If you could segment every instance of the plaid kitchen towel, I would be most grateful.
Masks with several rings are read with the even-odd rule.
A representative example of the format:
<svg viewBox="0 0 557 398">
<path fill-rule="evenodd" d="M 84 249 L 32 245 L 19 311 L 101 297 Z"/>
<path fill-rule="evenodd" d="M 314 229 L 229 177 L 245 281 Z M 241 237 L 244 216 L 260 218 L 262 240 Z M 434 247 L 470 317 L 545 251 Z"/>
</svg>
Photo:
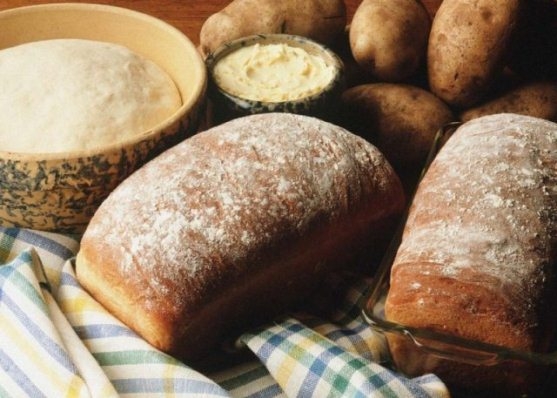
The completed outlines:
<svg viewBox="0 0 557 398">
<path fill-rule="evenodd" d="M 52 289 L 56 290 L 58 286 L 61 273 L 61 265 L 68 259 L 72 257 L 77 253 L 79 246 L 78 236 L 56 234 L 54 233 L 24 229 L 0 227 L 0 266 L 15 259 L 20 253 L 29 248 L 33 248 L 36 252 L 42 261 L 45 273 Z"/>
<path fill-rule="evenodd" d="M 295 319 L 287 319 L 282 322 L 269 327 L 256 334 L 246 334 L 240 338 L 261 359 L 277 382 L 289 397 L 313 397 L 317 398 L 328 397 L 437 397 L 441 398 L 449 396 L 444 384 L 435 376 L 429 375 L 409 380 L 365 358 L 350 350 L 346 350 Z"/>
<path fill-rule="evenodd" d="M 11 260 L 0 267 L 0 397 L 141 397 L 197 397 L 225 397 L 229 394 L 210 379 L 171 357 L 156 350 L 107 312 L 80 287 L 75 278 L 70 258 L 76 253 L 78 245 L 64 237 L 58 240 L 56 235 L 12 229 L 0 229 L 0 241 L 2 245 L 2 258 Z M 42 253 L 50 260 L 49 265 L 39 257 Z M 50 283 L 49 276 L 54 276 L 56 285 Z M 23 245 L 29 248 L 17 253 Z"/>
<path fill-rule="evenodd" d="M 384 341 L 355 316 L 360 289 L 353 289 L 347 305 L 340 307 L 333 322 L 312 318 L 304 319 L 304 324 L 292 318 L 257 332 L 244 334 L 241 339 L 259 358 L 215 374 L 205 375 L 152 347 L 106 311 L 81 288 L 75 277 L 71 259 L 79 248 L 77 237 L 0 227 L 0 280 L 0 397 L 63 397 L 138 397 L 177 396 L 200 397 L 284 397 L 288 396 L 305 397 L 378 396 L 395 397 L 448 396 L 445 386 L 434 376 L 408 380 L 378 364 L 385 354 Z"/>
</svg>

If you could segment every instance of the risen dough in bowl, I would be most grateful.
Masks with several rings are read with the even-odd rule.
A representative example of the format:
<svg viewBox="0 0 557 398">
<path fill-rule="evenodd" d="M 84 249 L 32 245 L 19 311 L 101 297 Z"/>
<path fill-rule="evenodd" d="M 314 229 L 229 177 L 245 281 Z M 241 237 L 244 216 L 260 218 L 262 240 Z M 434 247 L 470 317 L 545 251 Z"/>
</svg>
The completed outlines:
<svg viewBox="0 0 557 398">
<path fill-rule="evenodd" d="M 104 42 L 80 39 L 52 39 L 23 44 L 0 51 L 0 107 L 3 111 L 0 115 L 0 150 L 25 153 L 53 153 L 88 150 L 119 142 L 146 132 L 172 115 L 181 105 L 180 94 L 171 77 L 156 64 L 120 45 Z"/>
</svg>

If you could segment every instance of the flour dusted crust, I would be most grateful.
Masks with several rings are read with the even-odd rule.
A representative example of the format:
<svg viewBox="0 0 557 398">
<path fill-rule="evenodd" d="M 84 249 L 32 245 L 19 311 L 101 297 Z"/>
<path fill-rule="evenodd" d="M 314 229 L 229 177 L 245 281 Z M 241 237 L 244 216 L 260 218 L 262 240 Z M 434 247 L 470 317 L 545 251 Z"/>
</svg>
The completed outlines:
<svg viewBox="0 0 557 398">
<path fill-rule="evenodd" d="M 173 114 L 181 105 L 180 95 L 172 79 L 157 65 L 122 46 L 110 43 L 78 39 L 55 39 L 28 43 L 5 49 L 0 52 L 0 151 L 28 153 L 51 153 L 87 150 L 120 142 L 144 133 Z"/>
<path fill-rule="evenodd" d="M 541 119 L 509 114 L 500 114 L 476 119 L 461 126 L 439 153 L 420 185 L 411 208 L 401 243 L 392 267 L 390 288 L 385 307 L 386 319 L 410 326 L 434 330 L 520 350 L 542 352 L 548 349 L 555 322 L 555 282 L 554 269 L 557 258 L 557 125 Z M 517 386 L 534 385 L 531 366 L 512 362 L 492 367 L 469 367 L 452 362 L 426 361 L 423 356 L 416 360 L 411 347 L 399 338 L 390 337 L 389 342 L 395 360 L 402 368 L 411 373 L 434 371 L 451 383 L 478 388 L 493 386 L 516 393 Z"/>
<path fill-rule="evenodd" d="M 354 266 L 355 254 L 383 248 L 404 205 L 402 186 L 391 167 L 377 149 L 362 139 L 336 126 L 310 117 L 281 113 L 249 116 L 231 121 L 196 135 L 169 150 L 131 176 L 112 193 L 95 214 L 83 237 L 76 263 L 78 279 L 94 297 L 156 347 L 182 358 L 201 358 L 232 332 L 246 330 L 255 323 L 269 319 L 286 307 L 307 297 L 331 268 Z"/>
</svg>

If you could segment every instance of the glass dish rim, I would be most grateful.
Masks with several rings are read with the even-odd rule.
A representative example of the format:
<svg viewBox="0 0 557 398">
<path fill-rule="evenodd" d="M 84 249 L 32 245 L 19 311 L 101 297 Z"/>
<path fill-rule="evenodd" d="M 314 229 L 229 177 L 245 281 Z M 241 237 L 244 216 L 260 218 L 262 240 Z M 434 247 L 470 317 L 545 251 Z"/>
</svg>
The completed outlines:
<svg viewBox="0 0 557 398">
<path fill-rule="evenodd" d="M 451 335 L 441 332 L 418 328 L 388 321 L 379 315 L 376 309 L 388 291 L 390 270 L 400 243 L 411 203 L 415 193 L 414 191 L 408 201 L 407 206 L 401 218 L 398 226 L 366 292 L 363 296 L 360 304 L 361 316 L 366 323 L 375 330 L 384 334 L 393 333 L 408 339 L 418 348 L 425 353 L 441 358 L 474 365 L 495 365 L 510 360 L 524 361 L 538 365 L 557 365 L 557 351 L 543 352 L 534 352 L 514 349 L 502 346 Z M 439 129 L 436 134 L 419 178 L 418 183 L 423 177 L 436 155 L 448 138 L 455 132 L 462 122 L 451 122 Z"/>
</svg>

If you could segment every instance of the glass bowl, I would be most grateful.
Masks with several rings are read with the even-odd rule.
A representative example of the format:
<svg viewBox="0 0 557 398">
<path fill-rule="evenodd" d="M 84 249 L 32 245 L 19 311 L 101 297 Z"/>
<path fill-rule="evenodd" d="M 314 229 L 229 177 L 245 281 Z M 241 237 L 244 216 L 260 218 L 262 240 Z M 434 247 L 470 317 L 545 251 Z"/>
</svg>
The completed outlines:
<svg viewBox="0 0 557 398">
<path fill-rule="evenodd" d="M 285 112 L 303 114 L 329 120 L 336 111 L 336 105 L 344 86 L 344 63 L 330 48 L 305 37 L 285 34 L 263 34 L 249 36 L 228 42 L 206 57 L 209 79 L 209 98 L 213 107 L 213 119 L 216 123 L 251 114 L 271 112 Z M 242 50 L 251 52 L 244 58 L 245 63 L 235 65 L 229 69 L 226 84 L 222 79 L 222 61 L 232 55 L 237 54 Z M 328 75 L 326 79 L 320 81 L 319 69 L 326 68 Z M 289 56 L 295 53 L 304 57 L 302 61 L 294 56 Z M 244 88 L 249 84 L 248 90 L 239 88 L 238 83 Z M 275 50 L 285 53 L 278 54 Z"/>
</svg>

